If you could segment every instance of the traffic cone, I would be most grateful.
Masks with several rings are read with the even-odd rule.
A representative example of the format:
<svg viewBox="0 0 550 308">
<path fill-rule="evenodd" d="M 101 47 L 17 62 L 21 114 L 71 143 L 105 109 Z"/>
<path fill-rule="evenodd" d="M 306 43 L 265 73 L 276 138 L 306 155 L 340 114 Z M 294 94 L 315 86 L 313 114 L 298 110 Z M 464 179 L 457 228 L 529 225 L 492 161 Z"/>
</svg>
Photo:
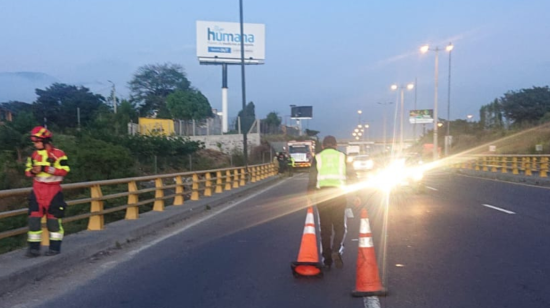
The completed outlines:
<svg viewBox="0 0 550 308">
<path fill-rule="evenodd" d="M 388 293 L 382 286 L 379 274 L 371 233 L 368 217 L 366 209 L 361 210 L 361 218 L 357 264 L 357 268 L 356 289 L 352 291 L 352 296 L 356 297 L 375 296 L 384 296 Z"/>
<path fill-rule="evenodd" d="M 322 277 L 323 273 L 321 263 L 319 263 L 319 257 L 316 237 L 313 211 L 313 207 L 308 207 L 305 224 L 302 240 L 297 262 L 292 262 L 291 267 L 294 277 Z"/>
</svg>

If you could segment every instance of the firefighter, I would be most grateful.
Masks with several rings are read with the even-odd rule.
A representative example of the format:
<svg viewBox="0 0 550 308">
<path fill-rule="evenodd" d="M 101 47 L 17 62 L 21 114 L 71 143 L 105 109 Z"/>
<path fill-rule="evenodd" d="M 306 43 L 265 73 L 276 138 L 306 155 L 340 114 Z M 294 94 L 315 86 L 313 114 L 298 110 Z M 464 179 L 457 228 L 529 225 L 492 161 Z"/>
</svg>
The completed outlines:
<svg viewBox="0 0 550 308">
<path fill-rule="evenodd" d="M 293 173 L 295 166 L 295 161 L 293 157 L 291 156 L 289 156 L 287 166 L 289 170 L 289 176 L 292 176 L 293 174 Z"/>
<path fill-rule="evenodd" d="M 326 136 L 323 141 L 322 146 L 323 150 L 314 157 L 309 176 L 308 191 L 308 196 L 313 199 L 317 206 L 320 221 L 322 254 L 325 270 L 330 270 L 334 262 L 336 268 L 343 268 L 342 254 L 344 249 L 344 241 L 347 230 L 345 211 L 347 204 L 347 198 L 343 189 L 346 184 L 350 184 L 358 180 L 352 167 L 347 165 L 347 158 L 345 154 L 337 150 L 337 143 L 335 137 L 331 136 Z M 356 206 L 362 201 L 356 196 L 354 202 Z"/>
<path fill-rule="evenodd" d="M 64 216 L 66 205 L 62 194 L 61 183 L 64 177 L 70 170 L 67 157 L 63 151 L 54 147 L 52 143 L 52 133 L 47 129 L 41 126 L 37 126 L 31 132 L 31 139 L 36 149 L 28 159 L 25 172 L 27 177 L 33 177 L 33 189 L 29 197 L 29 215 L 28 222 L 29 226 L 28 237 L 29 248 L 26 254 L 29 257 L 35 257 L 40 256 L 40 250 L 42 230 L 41 225 L 41 219 L 45 215 L 47 219 L 46 225 L 50 236 L 50 244 L 49 249 L 45 253 L 46 256 L 51 256 L 59 254 L 61 250 L 61 245 L 64 233 L 61 220 Z"/>
</svg>

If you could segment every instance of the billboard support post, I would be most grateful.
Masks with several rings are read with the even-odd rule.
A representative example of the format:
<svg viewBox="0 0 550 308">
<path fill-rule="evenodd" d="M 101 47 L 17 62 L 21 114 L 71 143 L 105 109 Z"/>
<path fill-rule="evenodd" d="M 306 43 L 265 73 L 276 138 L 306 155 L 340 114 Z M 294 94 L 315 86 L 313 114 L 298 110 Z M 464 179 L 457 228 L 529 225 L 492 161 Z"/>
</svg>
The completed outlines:
<svg viewBox="0 0 550 308">
<path fill-rule="evenodd" d="M 223 62 L 222 67 L 222 132 L 227 134 L 228 130 L 228 93 L 227 72 L 227 64 Z"/>
<path fill-rule="evenodd" d="M 240 33 L 241 39 L 240 38 L 241 71 L 242 96 L 242 111 L 243 119 L 241 122 L 241 126 L 246 122 L 245 119 L 247 119 L 246 110 L 246 99 L 245 76 L 245 71 L 244 52 L 245 54 L 244 45 L 244 37 L 243 14 L 243 7 L 242 0 L 239 0 L 240 12 Z M 247 140 L 247 131 L 242 126 L 241 128 L 243 135 L 243 151 L 245 167 L 248 172 L 248 163 Z"/>
</svg>

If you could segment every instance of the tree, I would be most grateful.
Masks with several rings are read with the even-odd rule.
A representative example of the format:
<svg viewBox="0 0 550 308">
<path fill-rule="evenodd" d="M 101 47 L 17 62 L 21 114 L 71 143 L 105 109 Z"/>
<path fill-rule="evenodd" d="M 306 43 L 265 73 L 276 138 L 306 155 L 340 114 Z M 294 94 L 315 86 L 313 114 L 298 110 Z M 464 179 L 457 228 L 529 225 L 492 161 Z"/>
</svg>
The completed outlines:
<svg viewBox="0 0 550 308">
<path fill-rule="evenodd" d="M 240 119 L 242 129 L 240 130 L 244 133 L 249 131 L 256 118 L 255 111 L 255 106 L 253 102 L 251 100 L 246 106 L 244 111 L 246 111 L 246 115 L 243 114 L 243 110 L 242 110 L 237 114 Z M 235 129 L 237 130 L 239 129 L 238 125 L 237 121 Z"/>
<path fill-rule="evenodd" d="M 262 126 L 261 124 L 261 129 L 262 133 L 277 133 L 281 124 L 281 119 L 276 112 L 270 112 L 266 117 L 266 118 L 261 120 Z"/>
<path fill-rule="evenodd" d="M 208 117 L 212 117 L 212 108 L 206 97 L 199 91 L 194 89 L 191 89 L 186 91 L 182 90 L 178 90 L 168 96 L 166 100 L 166 106 L 172 118 L 184 120 L 202 120 Z"/>
<path fill-rule="evenodd" d="M 550 111 L 550 90 L 548 86 L 543 87 L 535 87 L 528 89 L 522 89 L 518 91 L 509 91 L 499 100 L 504 114 L 508 119 L 512 120 L 514 124 L 528 123 L 532 124 L 536 123 L 543 118 L 546 113 Z"/>
<path fill-rule="evenodd" d="M 131 100 L 138 108 L 140 115 L 145 116 L 156 112 L 158 118 L 169 118 L 170 114 L 166 106 L 166 98 L 177 90 L 181 90 L 185 91 L 190 89 L 191 85 L 184 72 L 184 68 L 180 65 L 169 63 L 159 64 L 147 65 L 140 67 L 133 77 L 129 84 L 131 92 Z"/>
<path fill-rule="evenodd" d="M 500 129 L 504 127 L 503 114 L 502 105 L 497 98 L 492 103 L 485 105 L 480 108 L 480 122 L 481 126 L 485 129 Z"/>
<path fill-rule="evenodd" d="M 314 137 L 318 139 L 318 136 L 317 136 L 320 132 L 321 131 L 313 130 L 306 129 L 305 132 L 307 136 Z"/>
<path fill-rule="evenodd" d="M 38 89 L 34 92 L 39 96 L 33 106 L 35 117 L 40 121 L 46 118 L 48 124 L 53 123 L 62 129 L 69 128 L 76 128 L 78 125 L 78 114 L 77 109 L 80 108 L 80 122 L 82 126 L 85 126 L 93 120 L 95 113 L 100 107 L 104 105 L 105 99 L 102 95 L 92 93 L 88 88 L 81 86 L 76 86 L 59 83 L 55 83 L 44 90 Z"/>
<path fill-rule="evenodd" d="M 13 158 L 17 159 L 17 161 L 22 162 L 23 160 L 23 153 L 25 149 L 30 146 L 29 133 L 33 127 L 37 125 L 37 123 L 31 112 L 19 112 L 14 118 L 12 122 L 8 122 L 4 125 L 0 125 L 0 150 L 9 151 L 7 152 L 13 153 Z"/>
</svg>

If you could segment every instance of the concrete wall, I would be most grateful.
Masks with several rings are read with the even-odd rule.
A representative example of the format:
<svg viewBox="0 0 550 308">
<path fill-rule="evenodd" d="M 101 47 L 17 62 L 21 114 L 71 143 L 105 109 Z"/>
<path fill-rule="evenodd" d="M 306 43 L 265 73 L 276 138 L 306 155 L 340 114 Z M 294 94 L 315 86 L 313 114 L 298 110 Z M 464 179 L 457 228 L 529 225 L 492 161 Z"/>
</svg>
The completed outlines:
<svg viewBox="0 0 550 308">
<path fill-rule="evenodd" d="M 200 141 L 205 143 L 205 149 L 220 150 L 219 144 L 221 144 L 221 152 L 230 153 L 234 149 L 238 149 L 242 151 L 243 145 L 243 134 L 233 134 L 231 135 L 220 135 L 198 136 L 189 136 L 190 140 L 195 141 Z M 248 152 L 252 148 L 260 145 L 260 135 L 256 133 L 252 134 L 247 134 Z"/>
</svg>

